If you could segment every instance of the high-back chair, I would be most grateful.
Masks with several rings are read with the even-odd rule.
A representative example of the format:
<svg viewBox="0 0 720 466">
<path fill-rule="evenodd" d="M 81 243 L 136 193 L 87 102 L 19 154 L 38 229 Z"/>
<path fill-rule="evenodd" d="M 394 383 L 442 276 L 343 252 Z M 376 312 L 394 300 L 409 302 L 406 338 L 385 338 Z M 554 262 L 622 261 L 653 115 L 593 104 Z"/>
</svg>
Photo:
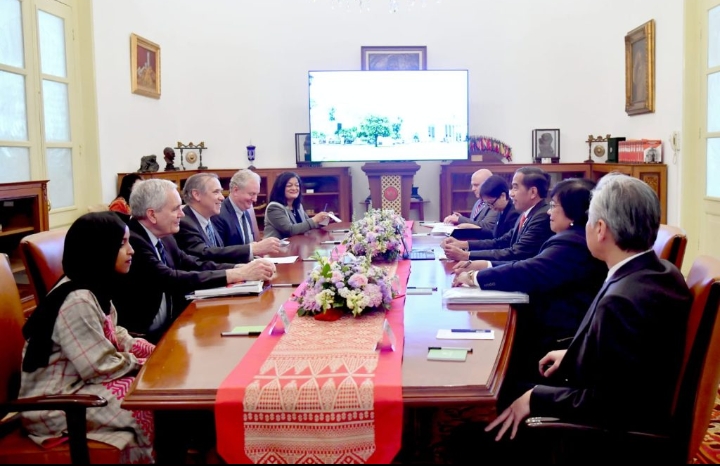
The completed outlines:
<svg viewBox="0 0 720 466">
<path fill-rule="evenodd" d="M 687 283 L 693 294 L 693 300 L 686 331 L 686 343 L 680 376 L 676 387 L 673 408 L 673 429 L 666 435 L 643 432 L 627 432 L 613 431 L 596 426 L 575 424 L 554 418 L 530 417 L 525 424 L 533 430 L 541 431 L 545 441 L 550 439 L 556 462 L 595 462 L 605 464 L 610 457 L 626 459 L 632 454 L 634 459 L 653 460 L 685 464 L 692 463 L 708 427 L 720 381 L 720 276 L 720 259 L 701 255 L 695 260 L 687 277 Z M 581 456 L 577 458 L 577 451 L 572 449 L 572 443 L 583 444 Z M 573 452 L 570 457 L 564 456 L 569 451 Z"/>
<path fill-rule="evenodd" d="M 20 243 L 20 247 L 22 258 L 35 294 L 35 302 L 38 304 L 43 301 L 48 293 L 63 275 L 62 260 L 64 249 L 64 244 L 67 228 L 41 232 L 25 236 Z"/>
<path fill-rule="evenodd" d="M 23 399 L 17 399 L 20 383 L 22 352 L 25 342 L 22 331 L 25 320 L 22 309 L 19 293 L 6 255 L 0 253 L 0 417 L 10 413 L 44 410 L 60 410 L 65 412 L 68 420 L 68 441 L 54 448 L 42 448 L 30 439 L 21 426 L 18 414 L 0 421 L 0 464 L 41 464 L 64 463 L 85 464 L 92 460 L 99 463 L 117 463 L 120 459 L 120 450 L 103 443 L 86 440 L 86 408 L 106 406 L 107 402 L 103 397 L 92 395 L 63 395 L 36 397 Z"/>
<path fill-rule="evenodd" d="M 665 259 L 671 262 L 679 269 L 681 270 L 687 243 L 687 236 L 685 231 L 681 228 L 669 225 L 661 224 L 653 248 L 659 258 Z"/>
</svg>

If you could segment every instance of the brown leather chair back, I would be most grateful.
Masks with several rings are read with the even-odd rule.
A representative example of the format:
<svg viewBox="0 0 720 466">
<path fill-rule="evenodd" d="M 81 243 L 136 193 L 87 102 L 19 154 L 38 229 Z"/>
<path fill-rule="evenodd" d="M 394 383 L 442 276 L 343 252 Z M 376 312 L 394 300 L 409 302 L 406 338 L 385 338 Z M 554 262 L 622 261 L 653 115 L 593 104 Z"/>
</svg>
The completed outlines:
<svg viewBox="0 0 720 466">
<path fill-rule="evenodd" d="M 709 425 L 709 421 L 714 407 L 720 381 L 720 320 L 717 316 L 720 312 L 720 260 L 709 256 L 699 256 L 694 262 L 688 275 L 687 282 L 693 294 L 694 299 L 689 318 L 686 336 L 687 340 L 679 388 L 676 392 L 675 416 L 678 440 L 682 446 L 686 446 L 686 462 L 692 463 Z"/>
<path fill-rule="evenodd" d="M 0 253 L 0 404 L 16 399 L 19 389 L 22 352 L 25 340 L 22 335 L 22 327 L 25 321 L 19 294 L 10 266 L 8 257 Z"/>
<path fill-rule="evenodd" d="M 678 227 L 661 224 L 653 248 L 659 258 L 665 259 L 671 262 L 679 269 L 681 270 L 687 243 L 687 236 L 685 231 Z"/>
<path fill-rule="evenodd" d="M 36 233 L 23 238 L 20 242 L 23 261 L 29 277 L 30 282 L 35 292 L 36 303 L 43 301 L 48 293 L 63 275 L 62 260 L 64 249 L 64 244 L 67 228 Z"/>
</svg>

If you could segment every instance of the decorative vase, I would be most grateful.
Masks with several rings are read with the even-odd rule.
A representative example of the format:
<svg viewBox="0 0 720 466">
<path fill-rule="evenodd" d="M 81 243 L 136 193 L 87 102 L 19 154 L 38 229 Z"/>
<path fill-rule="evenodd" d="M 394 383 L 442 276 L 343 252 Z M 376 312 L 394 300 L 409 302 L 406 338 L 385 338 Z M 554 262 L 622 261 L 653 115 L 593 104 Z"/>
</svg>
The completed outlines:
<svg viewBox="0 0 720 466">
<path fill-rule="evenodd" d="M 343 316 L 344 312 L 342 309 L 330 308 L 324 312 L 313 315 L 316 320 L 325 321 L 335 321 L 339 319 Z"/>
<path fill-rule="evenodd" d="M 251 144 L 247 146 L 246 145 L 247 153 L 247 157 L 251 164 L 248 168 L 251 169 L 255 169 L 253 163 L 255 159 L 255 152 L 256 146 L 255 146 Z"/>
</svg>

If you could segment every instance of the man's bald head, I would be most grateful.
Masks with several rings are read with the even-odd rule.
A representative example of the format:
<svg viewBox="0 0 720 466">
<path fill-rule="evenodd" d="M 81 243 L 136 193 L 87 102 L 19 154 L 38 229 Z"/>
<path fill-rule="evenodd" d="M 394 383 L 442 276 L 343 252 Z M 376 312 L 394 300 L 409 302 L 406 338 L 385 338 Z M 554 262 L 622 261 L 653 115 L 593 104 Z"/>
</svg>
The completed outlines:
<svg viewBox="0 0 720 466">
<path fill-rule="evenodd" d="M 480 188 L 483 183 L 492 175 L 491 171 L 487 169 L 480 169 L 473 173 L 471 180 L 471 188 L 477 198 L 480 198 Z"/>
</svg>

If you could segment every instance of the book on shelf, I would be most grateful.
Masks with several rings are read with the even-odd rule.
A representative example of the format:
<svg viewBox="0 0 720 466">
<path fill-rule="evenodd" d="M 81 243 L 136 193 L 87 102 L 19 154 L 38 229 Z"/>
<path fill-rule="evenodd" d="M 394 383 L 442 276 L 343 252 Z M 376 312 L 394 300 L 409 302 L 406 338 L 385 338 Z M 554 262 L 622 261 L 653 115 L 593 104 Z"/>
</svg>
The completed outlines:
<svg viewBox="0 0 720 466">
<path fill-rule="evenodd" d="M 629 139 L 624 141 L 619 141 L 617 154 L 619 163 L 662 163 L 662 141 L 657 139 Z"/>
<path fill-rule="evenodd" d="M 484 290 L 474 287 L 454 287 L 445 290 L 443 293 L 443 299 L 449 304 L 480 304 L 529 303 L 529 297 L 526 293 L 518 292 L 510 292 L 491 290 Z"/>
<path fill-rule="evenodd" d="M 264 281 L 245 281 L 221 287 L 197 290 L 191 294 L 185 297 L 189 299 L 197 299 L 206 298 L 227 296 L 260 294 L 264 289 Z"/>
</svg>

